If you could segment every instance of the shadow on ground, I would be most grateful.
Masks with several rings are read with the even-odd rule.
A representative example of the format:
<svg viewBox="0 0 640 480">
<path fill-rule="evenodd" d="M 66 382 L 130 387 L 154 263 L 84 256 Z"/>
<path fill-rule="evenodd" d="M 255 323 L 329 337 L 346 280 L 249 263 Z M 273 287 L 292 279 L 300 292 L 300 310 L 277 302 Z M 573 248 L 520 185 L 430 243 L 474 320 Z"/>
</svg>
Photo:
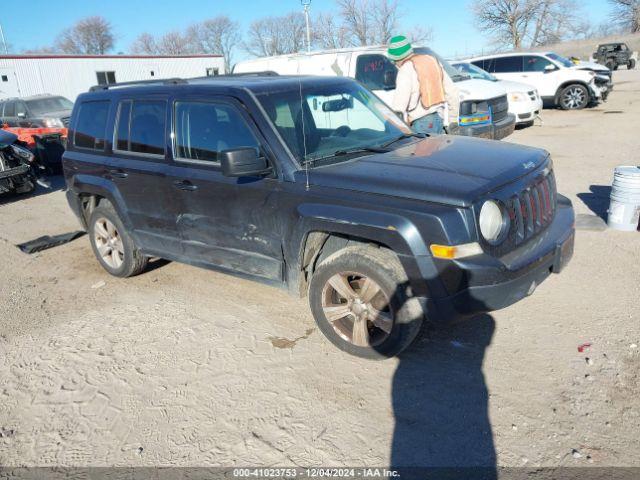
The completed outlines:
<svg viewBox="0 0 640 480">
<path fill-rule="evenodd" d="M 609 206 L 611 190 L 611 186 L 591 185 L 590 187 L 590 192 L 586 193 L 578 193 L 577 196 L 588 208 L 606 222 L 607 218 L 607 211 Z"/>
<path fill-rule="evenodd" d="M 400 362 L 393 379 L 392 400 L 396 422 L 391 453 L 391 464 L 393 468 L 409 467 L 406 472 L 411 473 L 411 467 L 427 467 L 444 468 L 439 473 L 439 478 L 452 478 L 461 473 L 458 469 L 465 469 L 465 478 L 496 478 L 496 456 L 491 425 L 488 415 L 488 392 L 482 371 L 485 350 L 490 345 L 495 327 L 494 318 L 485 314 L 472 319 L 428 330 L 415 346 L 400 356 Z"/>
</svg>

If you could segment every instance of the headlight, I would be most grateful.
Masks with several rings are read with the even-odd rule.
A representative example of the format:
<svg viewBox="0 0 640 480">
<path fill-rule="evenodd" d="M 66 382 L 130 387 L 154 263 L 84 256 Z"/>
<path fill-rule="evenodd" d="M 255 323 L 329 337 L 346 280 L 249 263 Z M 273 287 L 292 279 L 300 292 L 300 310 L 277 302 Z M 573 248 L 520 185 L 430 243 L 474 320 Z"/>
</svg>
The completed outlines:
<svg viewBox="0 0 640 480">
<path fill-rule="evenodd" d="M 480 232 L 486 241 L 493 245 L 499 244 L 504 238 L 508 232 L 510 225 L 509 217 L 505 209 L 497 202 L 491 200 L 487 200 L 483 205 L 480 212 L 479 221 Z"/>
<path fill-rule="evenodd" d="M 526 92 L 511 92 L 513 93 L 509 93 L 509 100 L 514 102 L 518 102 L 527 101 L 529 98 Z"/>
<path fill-rule="evenodd" d="M 56 118 L 46 118 L 43 120 L 43 124 L 48 128 L 63 128 L 64 126 L 61 120 Z"/>
</svg>

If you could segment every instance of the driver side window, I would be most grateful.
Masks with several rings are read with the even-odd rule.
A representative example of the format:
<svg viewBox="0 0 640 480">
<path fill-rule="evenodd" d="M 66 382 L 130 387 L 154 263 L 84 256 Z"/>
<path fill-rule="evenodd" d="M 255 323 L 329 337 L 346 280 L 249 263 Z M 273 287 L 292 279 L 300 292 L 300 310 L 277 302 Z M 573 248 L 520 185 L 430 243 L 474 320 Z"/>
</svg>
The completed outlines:
<svg viewBox="0 0 640 480">
<path fill-rule="evenodd" d="M 356 66 L 356 80 L 370 90 L 382 90 L 395 88 L 395 78 L 397 75 L 397 68 L 386 56 L 379 54 L 365 54 L 357 57 Z M 385 83 L 385 76 L 389 77 Z"/>
<path fill-rule="evenodd" d="M 553 64 L 545 58 L 540 56 L 524 56 L 523 67 L 523 72 L 544 72 L 546 67 Z"/>
</svg>

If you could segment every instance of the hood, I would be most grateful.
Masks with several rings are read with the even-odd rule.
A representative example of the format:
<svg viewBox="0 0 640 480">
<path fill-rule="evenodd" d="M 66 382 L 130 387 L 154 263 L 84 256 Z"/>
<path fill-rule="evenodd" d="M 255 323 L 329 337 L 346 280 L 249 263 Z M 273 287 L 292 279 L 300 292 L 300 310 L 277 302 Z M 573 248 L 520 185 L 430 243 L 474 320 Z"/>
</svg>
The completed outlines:
<svg viewBox="0 0 640 480">
<path fill-rule="evenodd" d="M 525 83 L 502 80 L 498 83 L 503 86 L 508 93 L 519 92 L 529 92 L 537 89 L 536 87 L 530 84 Z"/>
<path fill-rule="evenodd" d="M 18 136 L 12 133 L 2 129 L 0 129 L 0 148 L 4 148 L 9 145 L 15 143 L 18 138 Z"/>
<path fill-rule="evenodd" d="M 506 91 L 500 82 L 495 82 L 486 80 L 474 79 L 469 79 L 467 80 L 463 80 L 455 84 L 459 92 L 461 101 L 474 100 L 485 100 L 505 95 Z"/>
<path fill-rule="evenodd" d="M 58 111 L 52 111 L 43 113 L 38 115 L 39 118 L 63 118 L 70 117 L 72 112 L 72 110 L 60 110 Z"/>
<path fill-rule="evenodd" d="M 608 73 L 610 71 L 608 67 L 594 62 L 586 61 L 580 61 L 579 63 L 571 68 L 579 70 L 591 70 L 599 72 L 604 72 Z"/>
<path fill-rule="evenodd" d="M 443 135 L 422 140 L 387 153 L 370 155 L 349 161 L 311 170 L 309 177 L 311 185 L 359 191 L 465 207 L 469 206 L 481 196 L 512 182 L 532 172 L 547 163 L 548 153 L 544 150 L 491 140 L 476 139 L 467 137 Z"/>
</svg>

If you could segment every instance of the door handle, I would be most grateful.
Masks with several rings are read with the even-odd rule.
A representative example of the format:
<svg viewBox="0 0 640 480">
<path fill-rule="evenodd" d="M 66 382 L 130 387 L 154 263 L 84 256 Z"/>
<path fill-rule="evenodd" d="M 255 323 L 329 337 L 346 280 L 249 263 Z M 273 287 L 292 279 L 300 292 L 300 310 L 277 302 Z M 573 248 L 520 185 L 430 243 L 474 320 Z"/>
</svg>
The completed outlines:
<svg viewBox="0 0 640 480">
<path fill-rule="evenodd" d="M 109 170 L 109 174 L 113 177 L 118 178 L 123 178 L 123 179 L 128 177 L 128 173 L 125 172 L 125 171 L 118 169 L 111 169 L 113 170 Z"/>
<path fill-rule="evenodd" d="M 187 180 L 179 180 L 173 182 L 174 187 L 185 191 L 194 191 L 198 189 L 198 186 L 194 184 Z"/>
</svg>

